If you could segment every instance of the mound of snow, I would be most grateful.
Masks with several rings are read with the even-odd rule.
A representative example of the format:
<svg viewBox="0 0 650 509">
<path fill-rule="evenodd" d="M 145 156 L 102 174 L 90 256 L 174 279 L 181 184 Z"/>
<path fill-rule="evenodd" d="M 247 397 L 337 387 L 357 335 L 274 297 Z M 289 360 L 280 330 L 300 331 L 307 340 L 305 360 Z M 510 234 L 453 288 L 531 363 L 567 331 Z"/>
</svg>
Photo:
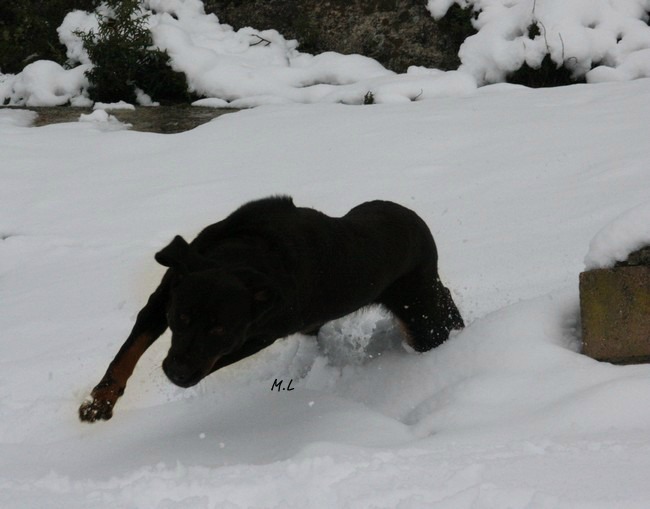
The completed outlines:
<svg viewBox="0 0 650 509">
<path fill-rule="evenodd" d="M 356 313 L 353 317 L 328 323 L 321 328 L 318 335 L 318 345 L 329 365 L 339 367 L 364 364 L 388 351 L 405 351 L 402 345 L 403 337 L 401 331 L 392 318 L 385 313 L 381 308 L 372 308 L 364 313 Z"/>
<path fill-rule="evenodd" d="M 90 67 L 86 65 L 80 65 L 72 69 L 65 69 L 55 62 L 40 60 L 26 66 L 21 73 L 5 79 L 3 87 L 5 96 L 3 99 L 10 105 L 45 106 L 58 106 L 68 104 L 75 106 L 85 106 L 92 104 L 84 93 L 88 83 L 84 73 Z"/>
<path fill-rule="evenodd" d="M 617 261 L 625 261 L 630 253 L 645 246 L 650 245 L 650 202 L 646 202 L 622 214 L 597 233 L 590 243 L 589 249 L 585 259 L 585 266 L 587 270 L 613 267 Z"/>
<path fill-rule="evenodd" d="M 89 123 L 103 130 L 115 130 L 128 129 L 132 125 L 127 123 L 122 122 L 114 116 L 109 114 L 105 109 L 95 109 L 91 114 L 81 114 L 78 121 L 84 123 Z"/>
<path fill-rule="evenodd" d="M 87 32 L 92 31 L 97 34 L 99 27 L 99 20 L 97 15 L 90 15 L 86 11 L 76 10 L 67 14 L 62 23 L 57 29 L 60 42 L 66 47 L 66 55 L 70 62 L 77 62 L 88 65 L 93 65 L 80 37 L 74 32 Z M 105 5 L 102 3 L 98 9 L 99 14 L 105 15 L 108 13 Z"/>
<path fill-rule="evenodd" d="M 0 124 L 22 127 L 31 126 L 38 116 L 38 114 L 32 111 L 7 109 L 0 109 Z"/>
<path fill-rule="evenodd" d="M 222 99 L 214 98 L 207 98 L 203 99 L 200 99 L 193 102 L 191 106 L 210 108 L 226 108 L 230 105 L 228 102 Z"/>
<path fill-rule="evenodd" d="M 93 110 L 106 110 L 104 111 L 113 110 L 135 110 L 135 105 L 131 104 L 124 101 L 120 101 L 115 103 L 108 103 L 96 102 L 93 106 Z"/>
</svg>

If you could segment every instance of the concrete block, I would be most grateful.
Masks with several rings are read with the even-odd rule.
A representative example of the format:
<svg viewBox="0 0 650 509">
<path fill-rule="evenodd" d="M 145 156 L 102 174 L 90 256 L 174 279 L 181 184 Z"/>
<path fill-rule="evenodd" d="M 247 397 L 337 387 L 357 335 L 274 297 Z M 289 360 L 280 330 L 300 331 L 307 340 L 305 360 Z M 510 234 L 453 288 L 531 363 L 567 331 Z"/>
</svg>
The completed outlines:
<svg viewBox="0 0 650 509">
<path fill-rule="evenodd" d="M 622 364 L 650 362 L 650 267 L 641 265 L 635 266 L 622 266 L 609 269 L 600 269 L 583 272 L 580 276 L 580 300 L 582 328 L 583 353 L 595 359 Z"/>
</svg>

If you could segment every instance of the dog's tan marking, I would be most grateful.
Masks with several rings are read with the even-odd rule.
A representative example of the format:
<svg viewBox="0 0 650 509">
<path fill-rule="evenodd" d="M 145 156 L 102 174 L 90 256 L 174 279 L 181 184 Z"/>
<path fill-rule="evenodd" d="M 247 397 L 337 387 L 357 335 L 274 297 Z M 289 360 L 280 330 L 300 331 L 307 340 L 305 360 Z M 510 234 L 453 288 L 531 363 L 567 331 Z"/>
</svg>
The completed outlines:
<svg viewBox="0 0 650 509">
<path fill-rule="evenodd" d="M 414 348 L 414 343 L 413 338 L 409 330 L 407 325 L 399 318 L 395 316 L 394 319 L 397 325 L 401 332 L 406 343 L 412 348 Z"/>
<path fill-rule="evenodd" d="M 123 351 L 118 352 L 116 357 L 109 367 L 107 373 L 110 373 L 112 379 L 123 391 L 127 381 L 131 376 L 138 361 L 154 340 L 150 333 L 143 333 L 136 337 L 132 343 Z"/>
<path fill-rule="evenodd" d="M 81 421 L 93 422 L 99 419 L 106 420 L 112 418 L 112 410 L 117 400 L 123 393 L 127 382 L 132 374 L 137 363 L 140 358 L 155 339 L 150 333 L 144 333 L 137 336 L 131 341 L 126 343 L 120 350 L 109 366 L 104 376 L 98 385 L 91 392 L 92 399 L 83 403 L 78 411 Z"/>
</svg>

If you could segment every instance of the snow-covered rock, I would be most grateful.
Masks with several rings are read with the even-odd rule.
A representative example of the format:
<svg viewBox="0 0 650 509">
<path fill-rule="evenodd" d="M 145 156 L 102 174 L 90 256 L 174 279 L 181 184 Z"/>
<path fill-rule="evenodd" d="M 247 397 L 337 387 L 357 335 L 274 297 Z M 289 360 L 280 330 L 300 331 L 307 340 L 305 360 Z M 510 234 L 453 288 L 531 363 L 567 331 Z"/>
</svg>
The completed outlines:
<svg viewBox="0 0 650 509">
<path fill-rule="evenodd" d="M 590 242 L 589 249 L 585 259 L 585 266 L 587 270 L 612 267 L 618 262 L 625 261 L 631 253 L 643 247 L 650 245 L 650 202 L 646 202 L 625 212 L 603 227 Z"/>
</svg>

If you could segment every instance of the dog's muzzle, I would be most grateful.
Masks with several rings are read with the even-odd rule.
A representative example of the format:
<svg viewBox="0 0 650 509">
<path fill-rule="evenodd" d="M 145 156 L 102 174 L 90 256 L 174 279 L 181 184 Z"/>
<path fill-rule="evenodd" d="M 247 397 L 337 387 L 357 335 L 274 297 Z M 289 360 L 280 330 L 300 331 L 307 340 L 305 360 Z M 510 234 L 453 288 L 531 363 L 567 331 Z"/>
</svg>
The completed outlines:
<svg viewBox="0 0 650 509">
<path fill-rule="evenodd" d="M 206 375 L 205 370 L 197 367 L 187 362 L 168 357 L 163 362 L 162 367 L 164 372 L 170 381 L 179 387 L 186 388 L 194 386 Z"/>
</svg>

